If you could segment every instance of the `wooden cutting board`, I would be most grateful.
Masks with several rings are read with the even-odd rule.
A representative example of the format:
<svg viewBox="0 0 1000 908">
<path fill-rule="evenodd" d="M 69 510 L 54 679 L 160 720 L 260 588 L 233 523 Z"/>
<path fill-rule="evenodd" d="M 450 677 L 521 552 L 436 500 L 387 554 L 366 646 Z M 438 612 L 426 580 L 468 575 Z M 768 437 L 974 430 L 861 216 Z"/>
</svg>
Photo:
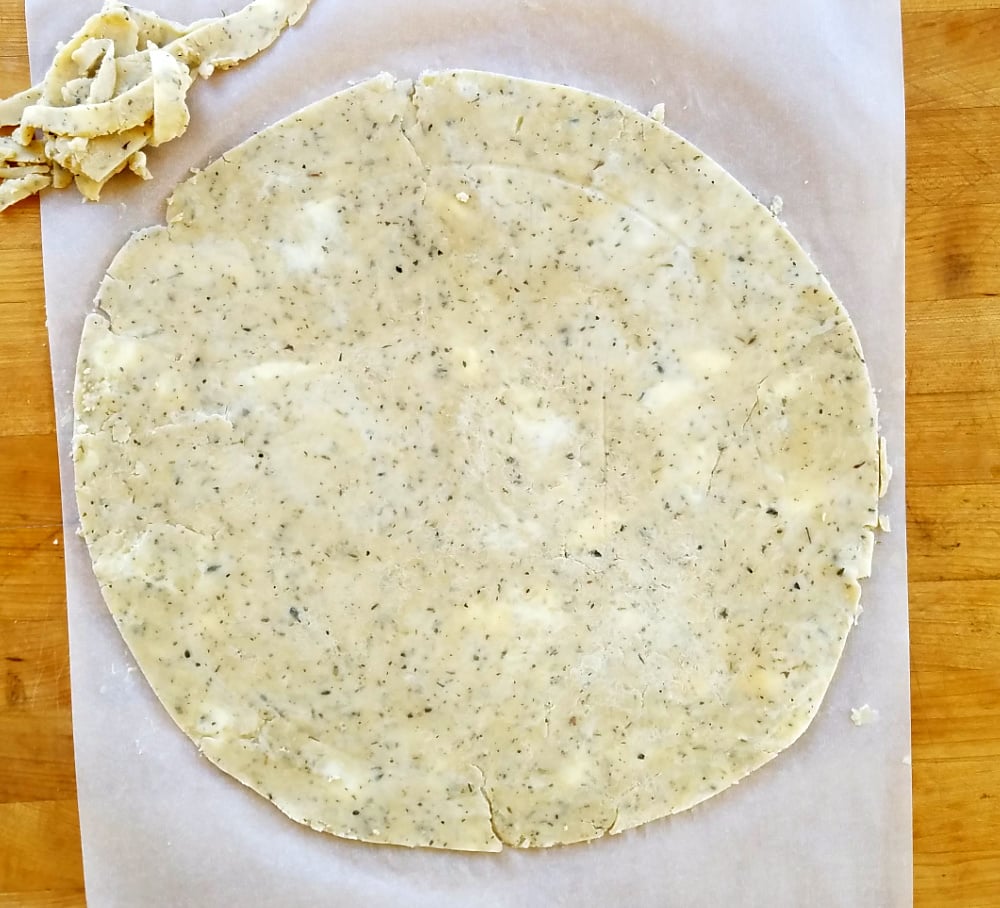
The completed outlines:
<svg viewBox="0 0 1000 908">
<path fill-rule="evenodd" d="M 915 898 L 916 906 L 1000 906 L 1000 0 L 903 0 L 908 132 L 907 301 L 907 469 L 912 671 Z M 58 477 L 42 280 L 38 204 L 30 200 L 0 215 L 0 757 L 0 907 L 76 906 L 84 902 L 73 761 Z M 0 98 L 28 85 L 22 0 L 0 0 Z"/>
</svg>

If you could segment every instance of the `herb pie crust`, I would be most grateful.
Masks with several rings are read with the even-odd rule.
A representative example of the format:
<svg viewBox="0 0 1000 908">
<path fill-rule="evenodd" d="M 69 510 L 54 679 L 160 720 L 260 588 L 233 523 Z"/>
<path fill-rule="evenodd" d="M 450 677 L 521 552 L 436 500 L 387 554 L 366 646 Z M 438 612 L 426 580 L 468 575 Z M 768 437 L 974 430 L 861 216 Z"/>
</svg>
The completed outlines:
<svg viewBox="0 0 1000 908">
<path fill-rule="evenodd" d="M 401 82 L 384 74 L 321 101 L 257 134 L 176 188 L 165 223 L 134 235 L 113 260 L 83 334 L 76 377 L 74 458 L 81 523 L 104 598 L 141 669 L 170 715 L 207 758 L 301 823 L 355 840 L 476 851 L 594 840 L 688 808 L 732 785 L 794 742 L 808 726 L 830 682 L 859 606 L 859 581 L 870 573 L 880 476 L 875 399 L 853 325 L 824 278 L 780 222 L 728 173 L 654 118 L 585 91 L 488 73 L 452 70 Z"/>
</svg>

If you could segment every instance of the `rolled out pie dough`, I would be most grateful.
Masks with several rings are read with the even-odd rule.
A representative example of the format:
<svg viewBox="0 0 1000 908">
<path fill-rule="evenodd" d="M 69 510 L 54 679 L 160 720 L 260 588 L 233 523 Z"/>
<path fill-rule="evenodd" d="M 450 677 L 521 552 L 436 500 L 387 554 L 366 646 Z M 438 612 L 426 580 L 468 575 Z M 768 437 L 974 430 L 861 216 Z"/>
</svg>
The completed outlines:
<svg viewBox="0 0 1000 908">
<path fill-rule="evenodd" d="M 206 757 L 304 824 L 358 840 L 470 850 L 577 842 L 615 833 L 690 807 L 731 785 L 790 745 L 806 729 L 833 675 L 870 568 L 880 472 L 874 397 L 852 323 L 815 266 L 773 215 L 717 165 L 656 120 L 583 90 L 460 70 L 400 82 L 383 75 L 326 99 L 255 136 L 176 189 L 163 225 L 136 234 L 115 257 L 84 330 L 77 373 L 75 455 L 81 521 L 104 597 L 137 661 L 169 713 Z"/>
</svg>

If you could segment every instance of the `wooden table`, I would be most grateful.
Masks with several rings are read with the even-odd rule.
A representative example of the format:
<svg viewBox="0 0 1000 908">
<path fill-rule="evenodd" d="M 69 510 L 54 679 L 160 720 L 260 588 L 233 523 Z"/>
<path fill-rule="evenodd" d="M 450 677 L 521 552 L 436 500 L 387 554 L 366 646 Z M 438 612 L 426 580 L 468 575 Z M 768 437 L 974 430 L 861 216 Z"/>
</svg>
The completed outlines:
<svg viewBox="0 0 1000 908">
<path fill-rule="evenodd" d="M 1000 906 L 1000 0 L 904 0 L 903 22 L 908 120 L 907 315 L 907 461 L 913 721 L 915 900 L 917 906 Z M 0 698 L 0 908 L 81 905 L 83 889 L 72 745 L 59 486 L 44 311 L 38 205 L 31 200 L 0 215 Z M 0 98 L 29 84 L 22 0 L 0 0 Z"/>
</svg>

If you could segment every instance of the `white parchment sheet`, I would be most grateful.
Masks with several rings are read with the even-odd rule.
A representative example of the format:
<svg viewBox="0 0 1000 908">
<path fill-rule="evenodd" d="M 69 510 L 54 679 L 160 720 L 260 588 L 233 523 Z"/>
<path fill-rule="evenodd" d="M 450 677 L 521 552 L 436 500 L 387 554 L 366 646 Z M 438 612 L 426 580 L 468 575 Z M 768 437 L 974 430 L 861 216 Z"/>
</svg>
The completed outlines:
<svg viewBox="0 0 1000 908">
<path fill-rule="evenodd" d="M 511 0 L 315 0 L 304 19 L 257 59 L 193 87 L 191 128 L 183 138 L 150 154 L 154 183 L 123 177 L 96 204 L 82 204 L 74 192 L 49 193 L 43 203 L 45 278 L 63 481 L 75 741 L 87 891 L 93 906 L 680 906 L 903 906 L 911 903 L 911 854 L 907 608 L 903 491 L 903 280 L 904 132 L 899 10 L 896 0 Z M 384 69 L 408 78 L 425 69 L 460 65 L 568 83 L 610 95 L 645 110 L 665 101 L 667 122 L 724 165 L 761 198 L 784 197 L 784 219 L 829 278 L 856 322 L 874 379 L 895 475 L 885 506 L 894 527 L 877 545 L 874 577 L 864 585 L 864 612 L 816 721 L 795 746 L 741 784 L 687 813 L 593 844 L 545 851 L 468 855 L 359 844 L 308 831 L 209 764 L 168 718 L 129 656 L 100 597 L 77 526 L 70 455 L 72 377 L 81 326 L 110 258 L 135 228 L 162 221 L 164 200 L 178 181 L 252 133 L 310 102 Z M 99 0 L 26 0 L 33 74 L 41 76 L 58 40 L 68 38 Z M 161 14 L 184 21 L 237 8 L 241 0 L 149 0 Z M 866 702 L 880 711 L 878 723 L 856 728 L 848 711 Z"/>
</svg>

